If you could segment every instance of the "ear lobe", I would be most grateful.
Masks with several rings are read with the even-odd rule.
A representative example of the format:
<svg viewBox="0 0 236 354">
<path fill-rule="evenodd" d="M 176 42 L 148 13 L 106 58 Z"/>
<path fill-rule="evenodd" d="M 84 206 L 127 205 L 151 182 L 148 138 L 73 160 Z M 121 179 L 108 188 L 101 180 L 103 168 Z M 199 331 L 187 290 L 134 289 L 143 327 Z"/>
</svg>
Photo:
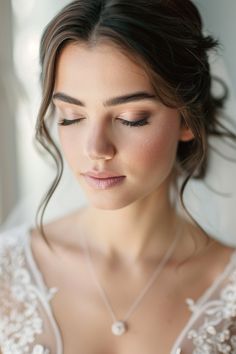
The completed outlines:
<svg viewBox="0 0 236 354">
<path fill-rule="evenodd" d="M 181 124 L 179 140 L 184 141 L 190 141 L 194 139 L 195 138 L 193 133 L 191 129 L 188 126 L 182 116 L 181 118 Z"/>
<path fill-rule="evenodd" d="M 191 129 L 187 127 L 186 128 L 182 128 L 180 134 L 179 140 L 184 141 L 190 141 L 194 139 L 195 138 L 193 134 Z"/>
</svg>

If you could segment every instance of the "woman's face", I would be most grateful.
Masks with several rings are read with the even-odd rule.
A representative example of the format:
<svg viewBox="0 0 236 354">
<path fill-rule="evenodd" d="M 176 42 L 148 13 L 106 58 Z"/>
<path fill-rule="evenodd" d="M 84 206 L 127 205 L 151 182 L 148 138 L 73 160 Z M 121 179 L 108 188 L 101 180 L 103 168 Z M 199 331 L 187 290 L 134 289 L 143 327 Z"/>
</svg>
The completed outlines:
<svg viewBox="0 0 236 354">
<path fill-rule="evenodd" d="M 58 125 L 58 131 L 63 154 L 74 175 L 85 191 L 92 206 L 104 209 L 118 209 L 126 206 L 140 199 L 152 196 L 167 187 L 168 178 L 174 166 L 178 141 L 192 139 L 191 131 L 180 125 L 181 119 L 178 111 L 167 107 L 161 103 L 155 95 L 149 80 L 143 69 L 125 56 L 118 48 L 110 44 L 102 43 L 91 49 L 84 44 L 68 44 L 61 53 L 58 61 L 54 91 L 55 118 L 58 124 L 65 119 L 70 121 L 70 125 Z M 93 170 L 109 171 L 118 176 L 125 176 L 119 183 L 108 187 L 91 185 L 82 173 Z M 128 126 L 129 122 L 135 122 L 140 121 L 139 126 Z M 129 98 L 117 100 L 121 96 L 130 96 Z M 134 96 L 138 92 L 143 94 Z"/>
</svg>

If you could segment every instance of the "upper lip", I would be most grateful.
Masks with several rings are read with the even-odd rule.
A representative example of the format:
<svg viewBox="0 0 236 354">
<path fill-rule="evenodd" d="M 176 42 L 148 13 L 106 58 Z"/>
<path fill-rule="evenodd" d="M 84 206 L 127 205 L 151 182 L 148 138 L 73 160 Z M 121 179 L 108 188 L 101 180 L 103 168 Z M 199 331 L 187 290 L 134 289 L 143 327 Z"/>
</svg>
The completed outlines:
<svg viewBox="0 0 236 354">
<path fill-rule="evenodd" d="M 97 178 L 108 178 L 115 177 L 119 177 L 122 175 L 116 175 L 118 174 L 111 171 L 107 171 L 103 170 L 105 171 L 88 171 L 81 174 L 86 175 Z"/>
</svg>

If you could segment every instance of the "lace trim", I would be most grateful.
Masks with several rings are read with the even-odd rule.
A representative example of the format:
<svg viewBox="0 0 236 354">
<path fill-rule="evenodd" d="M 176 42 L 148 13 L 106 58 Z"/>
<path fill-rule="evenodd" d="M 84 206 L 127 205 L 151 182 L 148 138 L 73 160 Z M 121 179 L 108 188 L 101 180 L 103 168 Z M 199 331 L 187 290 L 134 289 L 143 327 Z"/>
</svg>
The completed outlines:
<svg viewBox="0 0 236 354">
<path fill-rule="evenodd" d="M 25 266 L 25 260 L 23 252 L 23 243 L 19 237 L 7 235 L 0 239 L 0 296 L 1 300 L 0 315 L 0 343 L 3 354 L 24 354 L 28 353 L 35 354 L 50 354 L 49 350 L 41 345 L 34 345 L 32 350 L 32 346 L 37 336 L 43 332 L 43 322 L 40 316 L 38 308 L 39 303 L 37 295 L 38 289 L 32 284 L 32 280 L 29 272 Z"/>
<path fill-rule="evenodd" d="M 232 354 L 236 354 L 236 271 L 235 269 L 229 277 L 229 284 L 223 288 L 218 299 L 206 302 L 201 311 L 205 315 L 203 324 L 197 329 L 191 329 L 187 334 L 187 338 L 192 341 L 194 349 L 193 354 L 213 354 L 217 353 Z M 197 307 L 192 299 L 188 299 L 188 303 L 190 307 L 191 311 L 195 311 L 200 310 L 198 306 Z"/>
</svg>

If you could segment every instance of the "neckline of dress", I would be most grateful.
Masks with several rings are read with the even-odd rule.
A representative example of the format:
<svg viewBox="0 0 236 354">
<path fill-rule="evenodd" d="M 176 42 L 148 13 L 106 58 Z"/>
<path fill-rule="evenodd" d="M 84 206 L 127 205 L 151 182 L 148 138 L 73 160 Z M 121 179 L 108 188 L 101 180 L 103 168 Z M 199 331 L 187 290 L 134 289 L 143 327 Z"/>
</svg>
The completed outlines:
<svg viewBox="0 0 236 354">
<path fill-rule="evenodd" d="M 35 278 L 36 283 L 39 289 L 39 295 L 41 303 L 45 310 L 51 323 L 55 336 L 57 349 L 56 354 L 63 354 L 64 350 L 63 349 L 63 338 L 61 330 L 57 321 L 52 307 L 50 303 L 50 299 L 48 295 L 50 294 L 51 290 L 56 288 L 47 286 L 43 275 L 34 256 L 32 248 L 31 237 L 31 230 L 34 226 L 30 223 L 26 223 L 26 228 L 23 228 L 24 247 L 26 259 L 27 260 L 33 274 Z"/>
<path fill-rule="evenodd" d="M 32 250 L 31 237 L 31 230 L 34 226 L 30 223 L 26 223 L 26 229 L 24 229 L 24 233 L 26 250 L 26 255 L 37 283 L 38 287 L 43 291 L 45 296 L 45 291 L 48 293 L 52 288 L 47 286 L 43 275 L 39 267 L 35 258 Z M 223 270 L 214 280 L 211 284 L 194 302 L 197 307 L 204 305 L 212 294 L 222 282 L 227 275 L 236 260 L 236 248 L 230 255 L 228 260 Z M 195 311 L 191 313 L 189 318 L 176 338 L 174 343 L 171 349 L 170 354 L 176 354 L 180 348 L 180 345 L 185 335 L 189 328 L 195 321 L 198 317 L 201 311 Z M 44 295 L 45 303 L 45 307 L 48 313 L 50 310 L 50 317 L 53 327 L 55 331 L 58 351 L 58 354 L 63 354 L 63 339 L 61 330 L 57 322 L 53 309 L 48 300 L 46 300 Z M 192 300 L 191 298 L 188 299 Z"/>
</svg>

